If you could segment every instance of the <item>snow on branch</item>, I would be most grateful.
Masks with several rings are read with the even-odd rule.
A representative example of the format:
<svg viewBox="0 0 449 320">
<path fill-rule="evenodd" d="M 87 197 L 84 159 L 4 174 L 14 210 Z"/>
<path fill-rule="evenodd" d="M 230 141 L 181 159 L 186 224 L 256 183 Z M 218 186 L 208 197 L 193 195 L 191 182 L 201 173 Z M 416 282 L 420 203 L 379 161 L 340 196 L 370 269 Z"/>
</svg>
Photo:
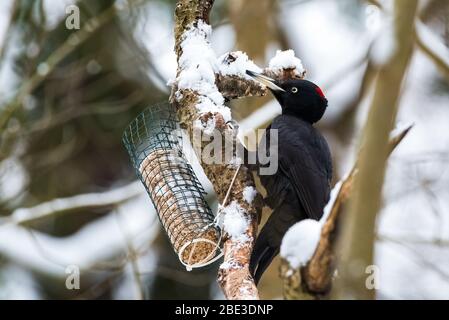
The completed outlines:
<svg viewBox="0 0 449 320">
<path fill-rule="evenodd" d="M 258 72 L 262 72 L 262 70 L 250 60 L 246 54 L 240 51 L 227 53 L 218 58 L 219 67 L 219 71 L 216 76 L 216 80 L 217 86 L 225 99 L 235 99 L 250 96 L 262 96 L 266 94 L 266 88 L 258 82 L 254 81 L 253 79 L 246 75 L 246 70 L 249 70 Z"/>
<path fill-rule="evenodd" d="M 211 31 L 211 26 L 199 19 L 195 25 L 191 25 L 183 34 L 181 45 L 182 52 L 178 58 L 179 72 L 176 80 L 177 88 L 175 95 L 176 101 L 182 101 L 186 92 L 190 91 L 194 92 L 198 100 L 196 104 L 197 111 L 201 114 L 210 112 L 220 114 L 224 121 L 231 121 L 231 116 L 230 109 L 224 105 L 224 99 L 222 95 L 215 84 L 215 75 L 218 70 L 217 60 L 209 42 Z"/>
<path fill-rule="evenodd" d="M 282 261 L 280 270 L 284 285 L 284 296 L 288 299 L 315 299 L 320 298 L 329 294 L 332 284 L 332 280 L 335 269 L 334 261 L 335 255 L 335 239 L 336 228 L 340 219 L 343 204 L 347 201 L 350 196 L 352 191 L 353 181 L 358 169 L 357 160 L 350 173 L 334 186 L 330 199 L 324 210 L 323 218 L 318 222 L 311 220 L 303 220 L 291 227 L 284 237 L 281 248 L 281 255 Z M 389 155 L 394 150 L 407 134 L 413 126 L 409 126 L 390 138 L 389 145 Z"/>
<path fill-rule="evenodd" d="M 311 219 L 305 219 L 292 226 L 285 235 L 282 241 L 282 245 L 280 249 L 280 255 L 287 260 L 291 268 L 295 269 L 305 265 L 312 257 L 320 240 L 321 228 L 320 224 L 318 221 Z"/>
<path fill-rule="evenodd" d="M 300 59 L 296 57 L 294 51 L 291 49 L 283 51 L 277 50 L 276 54 L 269 62 L 269 66 L 264 70 L 264 74 L 272 78 L 281 80 L 294 79 L 300 79 L 304 78 L 306 74 L 306 70 L 304 68 Z"/>
<path fill-rule="evenodd" d="M 305 70 L 300 59 L 296 57 L 294 51 L 291 49 L 283 51 L 277 50 L 275 57 L 270 60 L 268 69 L 278 74 L 284 72 L 284 70 L 289 70 L 293 73 L 293 77 L 301 77 L 301 78 L 305 76 Z"/>
</svg>

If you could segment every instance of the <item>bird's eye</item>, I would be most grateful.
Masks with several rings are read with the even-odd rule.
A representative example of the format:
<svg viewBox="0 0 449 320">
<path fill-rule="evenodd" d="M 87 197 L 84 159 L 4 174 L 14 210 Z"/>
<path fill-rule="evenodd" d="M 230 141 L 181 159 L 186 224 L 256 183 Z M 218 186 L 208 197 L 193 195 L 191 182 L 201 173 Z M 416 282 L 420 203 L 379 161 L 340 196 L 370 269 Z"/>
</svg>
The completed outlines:
<svg viewBox="0 0 449 320">
<path fill-rule="evenodd" d="M 292 93 L 297 93 L 298 92 L 298 88 L 294 87 L 292 87 L 291 90 Z"/>
</svg>

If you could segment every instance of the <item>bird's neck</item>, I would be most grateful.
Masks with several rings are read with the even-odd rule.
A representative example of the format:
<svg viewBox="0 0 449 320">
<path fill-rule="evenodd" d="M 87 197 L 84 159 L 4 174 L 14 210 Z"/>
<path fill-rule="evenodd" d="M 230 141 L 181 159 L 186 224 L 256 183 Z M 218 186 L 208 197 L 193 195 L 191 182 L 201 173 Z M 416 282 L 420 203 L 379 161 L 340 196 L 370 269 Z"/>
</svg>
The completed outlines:
<svg viewBox="0 0 449 320">
<path fill-rule="evenodd" d="M 313 121 L 311 121 L 305 116 L 292 112 L 288 110 L 284 110 L 282 113 L 282 115 L 295 118 L 300 120 L 306 124 L 313 125 Z"/>
</svg>

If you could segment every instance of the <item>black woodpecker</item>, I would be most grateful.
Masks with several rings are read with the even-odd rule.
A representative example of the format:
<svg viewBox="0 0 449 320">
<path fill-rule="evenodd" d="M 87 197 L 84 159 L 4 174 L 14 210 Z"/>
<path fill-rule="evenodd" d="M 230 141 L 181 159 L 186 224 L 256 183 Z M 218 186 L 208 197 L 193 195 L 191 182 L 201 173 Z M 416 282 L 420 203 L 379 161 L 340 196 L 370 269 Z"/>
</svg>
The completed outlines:
<svg viewBox="0 0 449 320">
<path fill-rule="evenodd" d="M 323 214 L 323 210 L 329 199 L 332 174 L 332 163 L 331 156 L 327 142 L 313 124 L 320 120 L 324 114 L 328 103 L 321 89 L 312 82 L 304 80 L 287 80 L 281 82 L 248 70 L 247 74 L 267 86 L 279 103 L 282 109 L 282 114 L 275 118 L 265 132 L 268 146 L 269 130 L 278 130 L 278 171 L 272 175 L 260 175 L 261 182 L 267 191 L 265 203 L 274 210 L 258 236 L 250 259 L 250 270 L 257 285 L 265 270 L 279 252 L 283 236 L 292 225 L 299 221 L 307 218 L 319 220 Z"/>
</svg>

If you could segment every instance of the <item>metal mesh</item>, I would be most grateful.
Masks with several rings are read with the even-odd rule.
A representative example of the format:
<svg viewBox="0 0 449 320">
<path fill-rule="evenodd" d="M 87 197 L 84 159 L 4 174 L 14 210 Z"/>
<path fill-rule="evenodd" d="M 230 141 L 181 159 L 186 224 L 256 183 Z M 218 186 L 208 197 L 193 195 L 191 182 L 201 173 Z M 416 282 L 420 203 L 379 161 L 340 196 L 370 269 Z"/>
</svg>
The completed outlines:
<svg viewBox="0 0 449 320">
<path fill-rule="evenodd" d="M 214 223 L 214 216 L 204 197 L 205 193 L 191 166 L 185 158 L 182 149 L 182 139 L 181 132 L 174 108 L 168 103 L 162 103 L 150 107 L 141 113 L 129 126 L 125 131 L 123 137 L 123 142 L 129 154 L 137 174 L 144 185 L 155 207 L 161 222 L 175 251 L 184 265 L 189 266 L 201 265 L 214 259 L 218 253 L 220 238 L 220 230 Z"/>
</svg>

